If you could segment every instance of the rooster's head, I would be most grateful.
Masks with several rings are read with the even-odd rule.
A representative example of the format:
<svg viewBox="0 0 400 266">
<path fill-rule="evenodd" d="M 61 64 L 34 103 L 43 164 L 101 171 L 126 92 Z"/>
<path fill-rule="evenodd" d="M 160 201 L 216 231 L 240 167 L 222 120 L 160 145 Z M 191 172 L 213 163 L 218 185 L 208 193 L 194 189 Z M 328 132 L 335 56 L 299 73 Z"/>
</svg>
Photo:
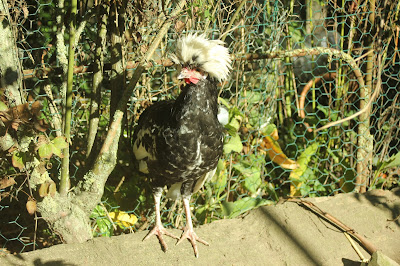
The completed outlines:
<svg viewBox="0 0 400 266">
<path fill-rule="evenodd" d="M 188 83 L 192 83 L 196 84 L 199 80 L 207 78 L 209 76 L 220 82 L 228 79 L 231 68 L 231 61 L 228 48 L 224 47 L 224 42 L 217 40 L 209 40 L 203 35 L 190 34 L 179 40 L 177 44 L 176 53 L 172 57 L 173 62 L 182 66 L 182 71 L 178 78 L 183 79 Z"/>
</svg>

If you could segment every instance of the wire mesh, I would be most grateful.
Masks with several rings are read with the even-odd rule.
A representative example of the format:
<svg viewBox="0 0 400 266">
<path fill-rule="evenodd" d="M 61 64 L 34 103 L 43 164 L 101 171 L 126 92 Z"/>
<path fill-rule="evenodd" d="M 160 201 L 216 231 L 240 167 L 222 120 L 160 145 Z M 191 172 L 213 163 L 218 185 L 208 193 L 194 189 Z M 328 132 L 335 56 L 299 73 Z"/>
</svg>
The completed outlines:
<svg viewBox="0 0 400 266">
<path fill-rule="evenodd" d="M 151 189 L 146 179 L 132 170 L 131 133 L 140 113 L 153 102 L 174 98 L 180 93 L 175 68 L 164 61 L 173 50 L 177 39 L 188 32 L 205 32 L 211 38 L 223 38 L 233 56 L 233 68 L 229 82 L 220 85 L 220 103 L 229 111 L 229 122 L 226 128 L 224 156 L 219 163 L 216 174 L 192 199 L 193 213 L 197 223 L 205 223 L 224 218 L 232 218 L 260 205 L 272 204 L 285 197 L 317 197 L 378 188 L 391 189 L 399 184 L 398 162 L 399 146 L 399 73 L 398 22 L 399 4 L 377 1 L 375 10 L 371 10 L 368 2 L 356 4 L 352 1 L 276 1 L 190 1 L 186 10 L 174 22 L 134 90 L 126 112 L 126 121 L 120 145 L 117 167 L 107 181 L 102 203 L 98 205 L 91 215 L 94 236 L 106 236 L 146 229 L 151 225 L 153 217 Z M 30 101 L 41 100 L 46 117 L 52 122 L 56 113 L 49 111 L 52 101 L 61 109 L 65 92 L 62 58 L 56 56 L 61 46 L 56 34 L 59 15 L 56 11 L 61 2 L 40 0 L 36 1 L 8 1 L 10 17 L 15 27 L 19 55 L 24 73 L 24 85 Z M 38 215 L 31 216 L 27 213 L 26 204 L 30 198 L 41 199 L 29 186 L 29 172 L 17 170 L 11 163 L 11 155 L 6 152 L 0 161 L 0 223 L 0 251 L 4 253 L 18 253 L 62 242 Z M 126 67 L 125 80 L 118 82 L 118 74 L 110 69 L 116 62 L 108 43 L 105 51 L 104 80 L 101 90 L 100 123 L 95 150 L 99 149 L 111 119 L 113 94 L 118 95 L 116 83 L 124 85 L 132 75 L 139 60 L 158 31 L 162 20 L 174 6 L 174 2 L 165 8 L 155 1 L 133 1 L 117 11 L 121 13 L 124 36 L 122 48 Z M 97 11 L 89 2 L 79 2 L 81 20 L 86 22 L 76 47 L 74 98 L 72 108 L 72 147 L 70 173 L 72 183 L 76 183 L 87 170 L 86 143 L 90 117 L 89 113 L 95 55 L 98 24 L 95 15 Z M 273 58 L 259 56 L 282 50 L 310 49 L 316 47 L 332 48 L 352 56 L 361 71 L 367 86 L 361 87 L 353 67 L 340 57 L 332 57 L 328 53 L 285 56 Z M 163 200 L 162 215 L 166 226 L 178 227 L 183 223 L 182 203 Z M 370 109 L 360 116 L 319 132 L 313 130 L 361 111 L 377 88 L 382 90 Z M 46 166 L 51 178 L 56 182 L 61 166 L 61 159 L 54 155 Z M 51 139 L 61 131 L 53 126 L 46 132 Z M 371 22 L 371 15 L 396 26 L 389 23 Z M 4 185 L 11 179 L 16 182 L 11 185 Z"/>
</svg>

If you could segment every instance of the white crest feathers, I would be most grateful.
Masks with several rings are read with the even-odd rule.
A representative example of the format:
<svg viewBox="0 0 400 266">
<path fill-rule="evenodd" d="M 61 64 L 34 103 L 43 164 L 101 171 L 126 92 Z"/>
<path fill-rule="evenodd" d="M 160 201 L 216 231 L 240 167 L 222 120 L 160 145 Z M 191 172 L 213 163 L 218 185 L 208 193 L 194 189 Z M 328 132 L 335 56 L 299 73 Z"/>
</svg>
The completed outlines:
<svg viewBox="0 0 400 266">
<path fill-rule="evenodd" d="M 212 77 L 219 81 L 227 80 L 231 69 L 231 59 L 229 53 L 228 48 L 224 47 L 224 42 L 220 40 L 210 40 L 206 38 L 204 34 L 199 35 L 195 34 L 190 34 L 178 41 L 175 55 L 171 56 L 173 61 L 177 64 L 181 64 L 183 66 L 190 66 L 197 67 L 206 72 Z"/>
</svg>

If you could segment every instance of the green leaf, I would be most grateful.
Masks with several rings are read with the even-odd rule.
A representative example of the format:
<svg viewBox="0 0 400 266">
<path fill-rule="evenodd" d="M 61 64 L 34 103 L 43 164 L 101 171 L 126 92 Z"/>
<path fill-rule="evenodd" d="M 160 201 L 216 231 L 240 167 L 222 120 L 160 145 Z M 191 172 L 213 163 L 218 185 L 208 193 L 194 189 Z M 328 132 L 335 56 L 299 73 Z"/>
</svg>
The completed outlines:
<svg viewBox="0 0 400 266">
<path fill-rule="evenodd" d="M 262 183 L 260 171 L 260 168 L 254 167 L 249 167 L 244 165 L 240 163 L 233 165 L 233 168 L 239 171 L 244 177 L 244 187 L 253 194 L 257 192 L 257 190 L 261 185 Z"/>
<path fill-rule="evenodd" d="M 303 184 L 310 180 L 315 179 L 315 176 L 311 169 L 307 166 L 311 160 L 312 156 L 316 154 L 318 150 L 319 146 L 319 142 L 315 142 L 308 146 L 302 153 L 299 157 L 297 161 L 299 167 L 293 170 L 290 174 L 289 179 L 292 181 L 290 187 L 290 196 L 299 196 L 298 191 L 303 195 L 307 195 L 309 191 L 309 186 Z"/>
<path fill-rule="evenodd" d="M 98 218 L 96 221 L 96 223 L 100 232 L 100 233 L 97 234 L 100 235 L 109 237 L 112 235 L 113 227 L 111 226 L 111 222 L 106 218 Z"/>
<path fill-rule="evenodd" d="M 207 216 L 208 210 L 207 211 L 207 206 L 203 205 L 198 208 L 196 208 L 195 215 L 197 219 L 200 223 L 204 223 Z"/>
<path fill-rule="evenodd" d="M 232 118 L 228 125 L 233 128 L 237 131 L 238 131 L 240 127 L 240 123 L 236 118 Z"/>
<path fill-rule="evenodd" d="M 382 163 L 382 169 L 389 168 L 397 167 L 400 166 L 400 152 L 398 152 L 398 153 L 392 156 L 386 161 Z"/>
<path fill-rule="evenodd" d="M 272 196 L 275 201 L 277 202 L 279 201 L 279 197 L 276 192 L 275 189 L 274 184 L 268 182 L 267 184 L 266 182 L 265 189 L 268 193 L 268 194 Z"/>
<path fill-rule="evenodd" d="M 265 127 L 262 129 L 262 133 L 265 135 L 272 135 L 277 129 L 276 125 L 272 123 L 269 124 Z"/>
<path fill-rule="evenodd" d="M 19 168 L 21 170 L 23 170 L 25 166 L 26 160 L 26 154 L 21 152 L 16 151 L 15 153 L 14 151 L 12 158 L 12 162 L 13 166 Z"/>
<path fill-rule="evenodd" d="M 53 147 L 53 153 L 59 157 L 62 158 L 63 156 L 62 151 L 63 149 L 68 147 L 68 144 L 65 137 L 59 136 L 52 140 L 51 143 L 53 144 L 52 149 Z"/>
<path fill-rule="evenodd" d="M 5 103 L 1 101 L 0 102 L 0 111 L 7 111 L 8 109 L 7 105 Z"/>
<path fill-rule="evenodd" d="M 238 153 L 242 151 L 243 147 L 243 145 L 241 141 L 240 136 L 237 134 L 233 135 L 235 136 L 231 136 L 227 143 L 223 147 L 225 155 L 226 154 L 228 154 L 233 151 Z"/>
<path fill-rule="evenodd" d="M 233 218 L 245 212 L 263 205 L 270 205 L 274 204 L 274 202 L 266 199 L 258 198 L 245 197 L 234 202 L 222 202 L 221 207 L 222 205 L 222 211 L 224 216 L 227 216 L 227 218 Z"/>
<path fill-rule="evenodd" d="M 46 143 L 48 144 L 43 144 L 39 147 L 38 151 L 39 155 L 41 158 L 45 158 L 50 159 L 53 154 L 53 144 L 51 143 Z"/>
<path fill-rule="evenodd" d="M 60 136 L 58 137 L 57 137 L 51 141 L 54 145 L 56 148 L 61 150 L 68 147 L 68 144 L 65 137 Z"/>
<path fill-rule="evenodd" d="M 319 144 L 318 142 L 314 142 L 313 144 L 308 146 L 301 154 L 298 158 L 297 162 L 299 165 L 299 167 L 298 168 L 293 170 L 291 176 L 296 179 L 300 179 L 301 177 L 305 172 L 308 168 L 308 164 L 311 160 L 312 156 L 316 154 L 317 150 L 318 150 Z"/>
<path fill-rule="evenodd" d="M 231 105 L 230 107 L 229 101 L 223 98 L 219 97 L 218 98 L 219 102 L 223 104 L 223 105 L 229 109 L 230 109 Z"/>
<path fill-rule="evenodd" d="M 56 147 L 55 145 L 51 143 L 52 150 L 54 154 L 61 158 L 63 157 L 62 150 Z"/>
<path fill-rule="evenodd" d="M 213 178 L 211 183 L 213 187 L 215 197 L 214 195 L 214 197 L 218 199 L 221 193 L 225 190 L 227 182 L 227 173 L 225 163 L 221 160 L 219 160 L 217 167 L 216 173 Z"/>
<path fill-rule="evenodd" d="M 104 216 L 106 215 L 102 206 L 101 205 L 97 205 L 93 210 L 90 216 L 91 219 L 95 219 L 99 217 Z"/>
</svg>

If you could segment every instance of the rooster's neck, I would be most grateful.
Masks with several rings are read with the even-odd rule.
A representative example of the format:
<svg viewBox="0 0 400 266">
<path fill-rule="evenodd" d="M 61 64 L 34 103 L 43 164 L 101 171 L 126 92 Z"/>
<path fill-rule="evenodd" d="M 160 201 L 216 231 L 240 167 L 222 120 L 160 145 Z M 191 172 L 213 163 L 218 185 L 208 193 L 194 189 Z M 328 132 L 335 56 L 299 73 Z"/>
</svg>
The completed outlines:
<svg viewBox="0 0 400 266">
<path fill-rule="evenodd" d="M 203 118 L 216 120 L 218 112 L 218 92 L 215 80 L 205 79 L 200 81 L 196 84 L 189 84 L 183 87 L 181 93 L 176 100 L 173 113 L 177 121 L 184 120 L 189 120 L 193 123 L 200 122 L 193 119 Z"/>
</svg>

